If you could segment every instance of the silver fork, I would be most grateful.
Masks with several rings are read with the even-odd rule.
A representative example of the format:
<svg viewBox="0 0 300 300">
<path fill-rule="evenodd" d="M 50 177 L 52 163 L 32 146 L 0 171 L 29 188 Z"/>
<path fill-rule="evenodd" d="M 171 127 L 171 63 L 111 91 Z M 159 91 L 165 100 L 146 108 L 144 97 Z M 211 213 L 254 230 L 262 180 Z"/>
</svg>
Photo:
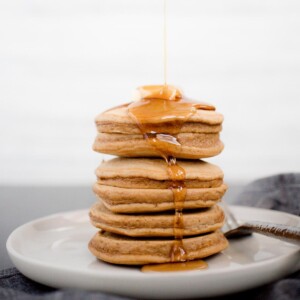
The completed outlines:
<svg viewBox="0 0 300 300">
<path fill-rule="evenodd" d="M 224 210 L 225 214 L 225 223 L 222 229 L 224 235 L 228 238 L 237 238 L 250 235 L 254 232 L 268 236 L 288 242 L 300 246 L 300 227 L 290 226 L 265 222 L 257 221 L 253 221 L 239 222 L 231 211 L 226 203 L 222 202 L 222 206 Z"/>
</svg>

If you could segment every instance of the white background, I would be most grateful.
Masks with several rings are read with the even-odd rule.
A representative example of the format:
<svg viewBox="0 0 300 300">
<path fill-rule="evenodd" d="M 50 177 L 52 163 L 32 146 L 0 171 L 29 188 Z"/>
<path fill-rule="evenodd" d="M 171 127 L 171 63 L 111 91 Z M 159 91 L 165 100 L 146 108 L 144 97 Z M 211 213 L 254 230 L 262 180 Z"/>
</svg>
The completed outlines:
<svg viewBox="0 0 300 300">
<path fill-rule="evenodd" d="M 93 121 L 98 112 L 130 100 L 133 89 L 140 85 L 162 83 L 163 79 L 162 44 L 162 0 L 61 0 L 25 1 L 5 0 L 0 3 L 0 184 L 90 184 L 94 179 L 94 170 L 101 160 L 101 155 L 92 152 L 91 147 L 96 133 Z M 280 172 L 300 171 L 300 0 L 201 0 L 169 0 L 168 28 L 169 62 L 168 81 L 182 88 L 187 96 L 212 103 L 225 115 L 224 129 L 222 137 L 227 149 L 218 157 L 210 160 L 219 164 L 224 170 L 227 180 L 243 182 Z"/>
</svg>

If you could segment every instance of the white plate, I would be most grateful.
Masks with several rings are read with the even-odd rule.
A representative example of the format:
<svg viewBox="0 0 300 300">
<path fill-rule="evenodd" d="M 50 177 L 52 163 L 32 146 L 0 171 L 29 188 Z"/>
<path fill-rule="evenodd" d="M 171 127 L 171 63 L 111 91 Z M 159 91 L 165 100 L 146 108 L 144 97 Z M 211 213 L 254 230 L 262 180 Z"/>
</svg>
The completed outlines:
<svg viewBox="0 0 300 300">
<path fill-rule="evenodd" d="M 254 234 L 253 236 L 231 241 L 228 249 L 222 253 L 206 259 L 209 265 L 207 270 L 166 273 L 142 273 L 138 267 L 116 266 L 99 261 L 93 257 L 87 249 L 87 245 L 90 239 L 96 231 L 89 223 L 87 210 L 60 213 L 36 220 L 19 227 L 11 234 L 7 242 L 7 249 L 12 260 L 18 269 L 26 276 L 38 282 L 57 288 L 78 288 L 101 291 L 139 298 L 173 299 L 195 297 L 205 297 L 221 295 L 244 290 L 268 283 L 300 269 L 300 254 L 299 247 L 267 237 Z M 267 221 L 295 226 L 300 226 L 300 218 L 289 214 L 261 209 L 235 206 L 232 210 L 241 220 L 246 219 Z"/>
</svg>

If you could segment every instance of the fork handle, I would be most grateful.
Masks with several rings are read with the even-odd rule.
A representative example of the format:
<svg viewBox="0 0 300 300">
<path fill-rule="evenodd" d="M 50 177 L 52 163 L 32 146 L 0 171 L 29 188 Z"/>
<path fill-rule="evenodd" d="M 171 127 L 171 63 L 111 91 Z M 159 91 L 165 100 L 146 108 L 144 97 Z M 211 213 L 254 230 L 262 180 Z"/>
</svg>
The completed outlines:
<svg viewBox="0 0 300 300">
<path fill-rule="evenodd" d="M 261 234 L 275 238 L 295 244 L 299 246 L 300 246 L 300 227 L 288 226 L 280 224 L 278 224 L 256 221 L 249 221 L 242 224 L 239 229 L 246 233 L 250 233 L 253 232 Z"/>
</svg>

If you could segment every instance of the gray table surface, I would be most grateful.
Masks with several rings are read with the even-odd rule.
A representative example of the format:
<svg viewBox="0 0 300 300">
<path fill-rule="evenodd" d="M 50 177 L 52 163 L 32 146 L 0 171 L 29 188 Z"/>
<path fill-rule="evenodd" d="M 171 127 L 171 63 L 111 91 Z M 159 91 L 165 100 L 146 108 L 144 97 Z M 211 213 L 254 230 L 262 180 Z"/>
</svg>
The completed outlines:
<svg viewBox="0 0 300 300">
<path fill-rule="evenodd" d="M 58 212 L 85 208 L 89 207 L 96 201 L 90 186 L 67 186 L 27 187 L 9 186 L 11 187 L 0 186 L 0 269 L 12 267 L 13 265 L 8 256 L 6 249 L 6 241 L 9 235 L 14 229 L 23 224 L 37 218 Z M 241 185 L 229 184 L 229 189 L 224 198 L 229 203 L 234 203 L 243 186 Z"/>
</svg>

